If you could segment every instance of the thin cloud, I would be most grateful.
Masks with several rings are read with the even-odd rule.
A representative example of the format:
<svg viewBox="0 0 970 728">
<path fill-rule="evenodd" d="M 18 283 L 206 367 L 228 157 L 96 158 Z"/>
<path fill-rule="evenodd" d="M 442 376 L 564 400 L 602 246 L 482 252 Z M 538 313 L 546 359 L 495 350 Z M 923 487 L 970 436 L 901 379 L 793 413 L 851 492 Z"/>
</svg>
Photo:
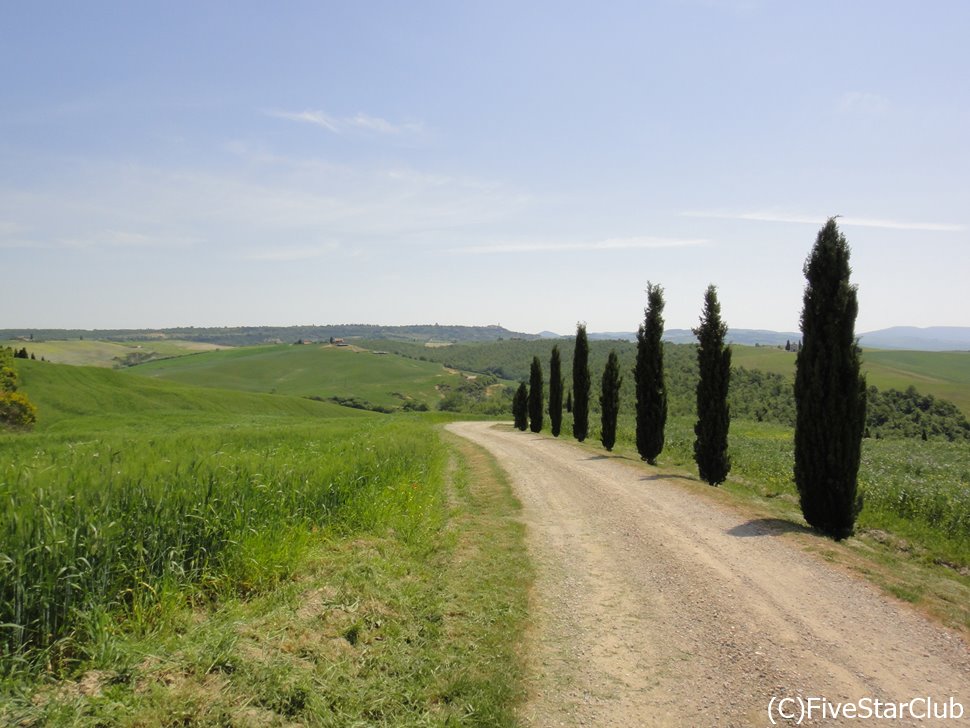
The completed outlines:
<svg viewBox="0 0 970 728">
<path fill-rule="evenodd" d="M 286 120 L 316 125 L 332 133 L 341 134 L 351 130 L 359 130 L 386 135 L 397 135 L 420 132 L 423 128 L 423 124 L 412 122 L 399 124 L 395 124 L 385 119 L 360 112 L 352 116 L 346 117 L 336 117 L 321 110 L 308 110 L 300 112 L 276 111 L 264 112 L 269 116 Z"/>
<path fill-rule="evenodd" d="M 569 252 L 578 251 L 602 251 L 636 249 L 677 248 L 703 245 L 710 241 L 703 239 L 673 239 L 649 237 L 631 237 L 629 238 L 613 238 L 597 241 L 575 242 L 548 242 L 528 241 L 479 245 L 451 248 L 447 252 L 472 255 L 491 254 Z"/>
<path fill-rule="evenodd" d="M 340 121 L 322 111 L 284 112 L 286 111 L 271 111 L 265 113 L 272 117 L 293 121 L 314 124 L 334 133 L 340 133 Z"/>
<path fill-rule="evenodd" d="M 680 214 L 687 217 L 739 220 L 821 225 L 828 219 L 827 215 L 810 215 L 773 212 L 745 212 L 741 213 L 710 211 L 688 211 Z M 940 232 L 961 232 L 967 229 L 965 225 L 952 223 L 918 222 L 846 216 L 839 216 L 839 225 L 901 230 Z"/>
</svg>

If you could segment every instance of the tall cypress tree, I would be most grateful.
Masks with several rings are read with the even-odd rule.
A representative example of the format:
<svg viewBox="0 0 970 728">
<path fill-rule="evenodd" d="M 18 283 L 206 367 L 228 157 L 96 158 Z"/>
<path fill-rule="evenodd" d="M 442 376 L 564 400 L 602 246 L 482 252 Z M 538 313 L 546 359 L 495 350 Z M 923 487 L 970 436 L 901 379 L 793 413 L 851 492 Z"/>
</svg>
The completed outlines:
<svg viewBox="0 0 970 728">
<path fill-rule="evenodd" d="M 573 414 L 573 436 L 580 442 L 584 441 L 588 435 L 589 400 L 591 381 L 588 365 L 589 349 L 585 324 L 577 324 L 577 331 L 574 352 L 572 372 Z"/>
<path fill-rule="evenodd" d="M 710 284 L 705 294 L 704 308 L 699 327 L 693 330 L 699 344 L 697 351 L 699 378 L 696 391 L 697 419 L 695 426 L 694 456 L 702 479 L 714 486 L 724 482 L 730 469 L 730 458 L 728 454 L 728 434 L 730 419 L 728 399 L 731 359 L 731 348 L 725 345 L 727 326 L 721 319 L 716 287 Z"/>
<path fill-rule="evenodd" d="M 563 380 L 561 368 L 561 359 L 558 345 L 555 345 L 552 350 L 550 364 L 549 403 L 549 411 L 552 435 L 557 438 L 560 434 L 563 415 Z"/>
<path fill-rule="evenodd" d="M 543 380 L 540 360 L 534 355 L 530 370 L 530 380 L 528 398 L 528 409 L 531 431 L 537 433 L 541 431 L 543 424 Z"/>
<path fill-rule="evenodd" d="M 664 445 L 664 431 L 667 414 L 667 397 L 663 365 L 663 345 L 662 341 L 664 322 L 662 315 L 664 307 L 663 288 L 648 282 L 648 305 L 645 311 L 645 321 L 638 329 L 637 342 L 637 357 L 634 371 L 636 388 L 636 441 L 638 454 L 653 466 Z"/>
<path fill-rule="evenodd" d="M 615 350 L 610 352 L 603 376 L 600 400 L 601 410 L 601 441 L 606 451 L 611 451 L 616 441 L 617 418 L 619 409 L 619 397 L 620 387 L 622 383 L 617 355 Z"/>
<path fill-rule="evenodd" d="M 526 430 L 528 426 L 528 390 L 525 383 L 521 382 L 513 398 L 513 406 L 514 424 L 516 428 L 522 431 Z"/>
<path fill-rule="evenodd" d="M 811 526 L 839 540 L 851 534 L 863 501 L 856 487 L 866 412 L 866 382 L 860 371 L 860 351 L 853 331 L 858 309 L 856 287 L 850 284 L 849 247 L 832 217 L 819 232 L 814 246 L 804 266 L 806 281 L 801 319 L 802 342 L 797 355 L 795 385 L 796 414 L 794 474 L 803 515 Z"/>
</svg>

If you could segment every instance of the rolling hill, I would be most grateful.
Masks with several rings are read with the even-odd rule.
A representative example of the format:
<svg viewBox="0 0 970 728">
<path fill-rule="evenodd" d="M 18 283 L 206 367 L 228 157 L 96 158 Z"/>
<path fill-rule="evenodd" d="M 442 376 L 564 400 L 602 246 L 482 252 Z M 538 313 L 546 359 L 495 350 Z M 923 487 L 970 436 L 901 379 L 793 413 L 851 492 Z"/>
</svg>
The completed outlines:
<svg viewBox="0 0 970 728">
<path fill-rule="evenodd" d="M 201 342 L 170 339 L 134 340 L 125 342 L 79 338 L 57 339 L 28 341 L 18 340 L 0 340 L 0 345 L 17 349 L 25 348 L 38 359 L 43 358 L 53 363 L 87 366 L 110 367 L 118 367 L 139 359 L 149 359 L 170 357 L 226 348 L 220 345 Z"/>
<path fill-rule="evenodd" d="M 132 376 L 157 378 L 187 384 L 275 394 L 285 394 L 326 399 L 354 397 L 374 405 L 397 408 L 407 401 L 422 402 L 433 408 L 440 398 L 438 385 L 458 385 L 463 378 L 439 364 L 349 347 L 337 347 L 329 345 L 275 345 L 269 346 L 243 347 L 151 362 L 125 370 Z"/>
<path fill-rule="evenodd" d="M 952 402 L 965 414 L 970 416 L 970 352 L 946 352 L 900 351 L 880 349 L 864 349 L 862 359 L 862 364 L 868 383 L 882 389 L 895 389 L 904 390 L 913 385 L 921 394 L 929 394 Z M 791 376 L 794 372 L 795 354 L 771 347 L 751 347 L 734 345 L 733 365 Z"/>
<path fill-rule="evenodd" d="M 20 388 L 38 408 L 37 431 L 82 431 L 86 433 L 102 429 L 115 429 L 122 423 L 133 429 L 142 424 L 156 426 L 160 420 L 170 421 L 174 427 L 228 421 L 239 422 L 275 418 L 324 418 L 372 415 L 336 405 L 293 396 L 277 396 L 220 389 L 210 389 L 139 377 L 102 368 L 64 365 L 47 362 L 18 360 L 16 364 L 20 379 Z"/>
</svg>

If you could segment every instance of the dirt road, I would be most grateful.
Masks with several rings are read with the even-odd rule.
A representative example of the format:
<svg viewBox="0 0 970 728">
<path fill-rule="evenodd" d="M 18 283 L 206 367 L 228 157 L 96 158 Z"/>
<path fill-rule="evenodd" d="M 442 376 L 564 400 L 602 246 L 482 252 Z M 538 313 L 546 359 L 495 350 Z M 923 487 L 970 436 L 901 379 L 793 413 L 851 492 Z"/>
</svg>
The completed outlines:
<svg viewBox="0 0 970 728">
<path fill-rule="evenodd" d="M 537 726 L 770 726 L 768 707 L 772 698 L 824 698 L 832 704 L 860 700 L 859 710 L 890 712 L 867 700 L 902 702 L 928 697 L 937 704 L 956 698 L 968 712 L 962 720 L 864 720 L 824 717 L 819 702 L 802 725 L 970 725 L 970 651 L 962 639 L 932 624 L 869 585 L 840 572 L 782 539 L 776 524 L 746 519 L 716 506 L 654 470 L 623 459 L 593 453 L 554 439 L 494 427 L 492 423 L 455 423 L 448 429 L 489 449 L 505 468 L 523 505 L 530 551 L 538 569 L 533 599 L 536 626 L 528 647 L 534 675 L 522 722 Z M 780 704 L 773 705 L 798 718 L 801 707 L 796 700 Z M 911 706 L 920 716 L 926 704 L 921 699 Z"/>
</svg>

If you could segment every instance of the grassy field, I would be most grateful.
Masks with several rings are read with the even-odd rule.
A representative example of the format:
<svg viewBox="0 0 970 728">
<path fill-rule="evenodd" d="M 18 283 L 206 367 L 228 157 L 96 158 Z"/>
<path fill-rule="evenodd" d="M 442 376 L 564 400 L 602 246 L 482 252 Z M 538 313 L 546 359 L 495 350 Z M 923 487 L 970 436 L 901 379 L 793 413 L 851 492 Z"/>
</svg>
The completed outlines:
<svg viewBox="0 0 970 728">
<path fill-rule="evenodd" d="M 196 385 L 236 389 L 246 391 L 322 397 L 352 396 L 383 407 L 399 407 L 408 400 L 425 403 L 433 409 L 439 398 L 438 385 L 460 383 L 460 376 L 435 363 L 418 361 L 390 354 L 384 355 L 348 347 L 335 347 L 327 345 L 276 345 L 260 347 L 248 347 L 147 363 L 130 369 L 131 374 Z"/>
<path fill-rule="evenodd" d="M 81 339 L 65 340 L 25 341 L 0 341 L 0 346 L 7 346 L 18 349 L 25 347 L 39 359 L 43 358 L 54 363 L 112 368 L 120 365 L 121 361 L 133 354 L 146 356 L 152 354 L 162 357 L 171 357 L 206 351 L 220 350 L 226 347 L 206 343 L 168 339 L 155 339 L 143 341 L 117 342 Z"/>
<path fill-rule="evenodd" d="M 284 417 L 312 418 L 356 417 L 368 415 L 360 411 L 294 396 L 277 396 L 229 390 L 204 389 L 165 381 L 131 376 L 125 373 L 101 368 L 60 365 L 37 361 L 20 361 L 18 368 L 21 379 L 21 390 L 38 406 L 38 430 L 47 433 L 86 434 L 103 430 L 116 430 L 120 428 L 156 430 L 161 423 L 176 428 L 196 425 L 269 420 Z"/>
<path fill-rule="evenodd" d="M 965 415 L 970 416 L 970 352 L 925 352 L 865 349 L 862 356 L 863 368 L 868 384 L 884 389 L 890 388 L 904 390 L 913 385 L 921 393 L 948 400 L 956 405 Z M 733 346 L 732 364 L 736 366 L 794 376 L 795 354 L 771 347 Z"/>
<path fill-rule="evenodd" d="M 373 725 L 509 725 L 520 688 L 516 642 L 523 626 L 529 574 L 521 527 L 513 518 L 517 505 L 488 458 L 470 446 L 444 439 L 435 416 L 381 416 L 294 397 L 191 387 L 104 370 L 27 361 L 18 363 L 24 386 L 43 414 L 35 432 L 0 434 L 0 723 L 24 725 Z"/>
</svg>

